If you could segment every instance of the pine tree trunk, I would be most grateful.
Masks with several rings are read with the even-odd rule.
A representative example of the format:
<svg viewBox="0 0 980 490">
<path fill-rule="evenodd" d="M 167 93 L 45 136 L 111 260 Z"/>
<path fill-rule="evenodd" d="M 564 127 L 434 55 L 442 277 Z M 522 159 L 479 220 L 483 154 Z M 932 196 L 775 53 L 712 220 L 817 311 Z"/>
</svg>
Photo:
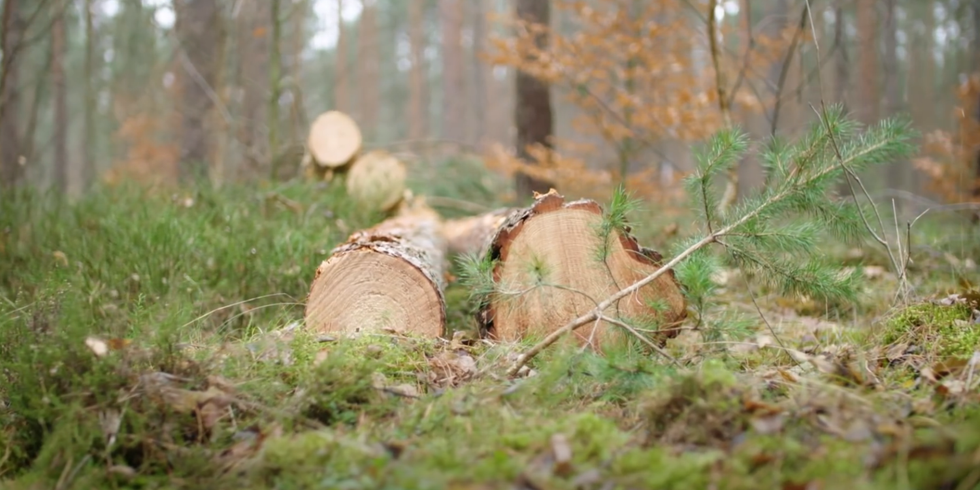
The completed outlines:
<svg viewBox="0 0 980 490">
<path fill-rule="evenodd" d="M 54 112 L 53 116 L 54 128 L 54 175 L 53 186 L 63 194 L 68 192 L 69 184 L 67 142 L 68 115 L 67 110 L 67 90 L 65 74 L 66 26 L 64 19 L 65 5 L 57 5 L 54 9 L 51 30 L 51 74 L 52 90 L 54 97 Z"/>
<path fill-rule="evenodd" d="M 464 110 L 467 104 L 463 101 L 464 91 L 464 81 L 463 54 L 461 40 L 462 18 L 462 0 L 439 0 L 440 12 L 440 18 L 442 26 L 442 58 L 443 62 L 442 71 L 443 96 L 442 111 L 442 130 L 443 138 L 450 141 L 458 142 L 463 140 L 465 128 Z"/>
<path fill-rule="evenodd" d="M 371 140 L 377 137 L 380 92 L 379 55 L 376 19 L 377 9 L 373 0 L 362 0 L 363 7 L 359 25 L 358 48 L 358 84 L 360 95 L 359 113 L 360 117 L 358 121 L 365 138 Z"/>
<path fill-rule="evenodd" d="M 487 89 L 487 80 L 485 64 L 481 57 L 486 49 L 486 4 L 482 2 L 470 2 L 469 6 L 471 10 L 473 45 L 471 56 L 472 72 L 472 90 L 471 103 L 473 109 L 470 113 L 470 132 L 469 141 L 479 148 L 483 148 L 486 144 L 486 115 L 488 108 Z"/>
<path fill-rule="evenodd" d="M 877 27 L 878 19 L 876 9 L 877 0 L 857 0 L 857 30 L 859 38 L 859 55 L 860 77 L 858 84 L 858 103 L 855 109 L 860 121 L 868 125 L 878 121 L 880 111 L 879 75 L 877 41 Z"/>
<path fill-rule="evenodd" d="M 342 14 L 344 6 L 344 0 L 337 0 L 337 23 L 338 35 L 336 49 L 336 58 L 334 70 L 334 106 L 335 110 L 350 113 L 350 97 L 349 82 L 350 72 L 347 61 L 348 51 L 348 42 L 344 19 Z"/>
<path fill-rule="evenodd" d="M 974 58 L 973 69 L 975 71 L 980 70 L 980 0 L 975 0 L 972 3 L 974 36 L 972 49 Z M 975 200 L 980 197 L 980 150 L 978 148 L 975 163 L 974 182 L 972 186 L 972 195 Z M 974 115 L 980 122 L 980 99 L 978 99 L 977 105 L 974 109 Z M 976 213 L 973 216 L 974 221 L 980 221 L 980 214 Z"/>
<path fill-rule="evenodd" d="M 883 58 L 885 109 L 886 115 L 890 117 L 898 114 L 903 108 L 899 84 L 900 78 L 897 49 L 898 45 L 898 21 L 896 17 L 896 0 L 885 0 L 884 36 L 884 54 Z M 884 168 L 887 175 L 887 182 L 890 187 L 896 189 L 906 189 L 908 165 L 906 161 L 895 161 Z M 904 204 L 904 200 L 895 200 L 896 210 L 901 211 Z"/>
<path fill-rule="evenodd" d="M 289 68 L 291 82 L 290 89 L 292 94 L 291 113 L 291 143 L 301 142 L 304 132 L 308 125 L 303 99 L 303 92 L 301 88 L 303 84 L 303 57 L 308 37 L 307 21 L 312 14 L 308 0 L 299 0 L 294 2 L 291 18 L 293 34 L 291 42 L 291 57 Z"/>
<path fill-rule="evenodd" d="M 640 247 L 627 232 L 613 231 L 604 238 L 599 231 L 603 216 L 601 206 L 590 200 L 567 202 L 558 193 L 549 193 L 537 198 L 531 207 L 511 213 L 489 241 L 487 252 L 496 263 L 492 271 L 496 291 L 484 298 L 478 318 L 482 331 L 491 338 L 510 341 L 551 333 L 569 321 L 594 308 L 596 304 L 626 286 L 656 271 L 662 261 L 658 252 Z M 677 335 L 676 323 L 686 317 L 685 299 L 671 271 L 639 291 L 635 296 L 621 300 L 608 315 L 621 321 L 655 324 L 657 331 L 650 334 L 651 340 L 662 342 Z M 598 348 L 619 337 L 619 327 L 604 321 L 595 329 L 583 328 L 574 333 L 578 343 Z"/>
<path fill-rule="evenodd" d="M 409 17 L 409 31 L 411 66 L 409 76 L 409 93 L 407 113 L 408 117 L 408 138 L 414 142 L 425 137 L 428 131 L 428 112 L 425 108 L 425 88 L 426 84 L 425 67 L 423 55 L 426 43 L 423 27 L 425 2 L 412 1 L 408 3 Z"/>
<path fill-rule="evenodd" d="M 245 149 L 241 171 L 241 177 L 246 179 L 255 178 L 267 172 L 266 163 L 261 158 L 267 154 L 268 137 L 263 128 L 267 119 L 269 83 L 270 37 L 271 2 L 242 2 L 239 18 L 237 38 L 239 81 L 243 93 L 239 131 L 239 137 L 241 144 Z"/>
<path fill-rule="evenodd" d="M 548 148 L 553 148 L 552 138 L 554 129 L 553 114 L 548 85 L 518 69 L 516 76 L 516 84 L 515 123 L 517 131 L 516 140 L 516 152 L 518 157 L 528 163 L 533 162 L 527 149 L 529 145 L 542 145 Z M 543 0 L 517 0 L 517 18 L 522 21 L 541 24 L 550 26 L 550 2 Z M 522 200 L 530 198 L 533 192 L 547 192 L 552 184 L 520 172 L 516 176 L 517 197 Z M 547 49 L 550 37 L 545 33 L 537 37 L 536 42 L 539 49 Z"/>
<path fill-rule="evenodd" d="M 834 64 L 835 70 L 834 101 L 846 105 L 847 100 L 847 90 L 849 83 L 849 62 L 847 48 L 847 44 L 845 38 L 845 27 L 846 23 L 845 12 L 842 5 L 846 0 L 838 0 L 835 10 L 834 42 L 837 47 L 837 52 L 835 55 Z"/>
<path fill-rule="evenodd" d="M 3 11 L 0 21 L 0 49 L 3 55 L 0 67 L 0 187 L 12 187 L 19 183 L 23 176 L 23 167 L 20 163 L 21 153 L 21 139 L 19 118 L 21 97 L 19 90 L 21 84 L 20 71 L 20 45 L 23 40 L 24 23 L 21 11 L 21 3 L 27 0 L 4 0 Z"/>
<path fill-rule="evenodd" d="M 84 5 L 85 41 L 84 79 L 85 89 L 83 141 L 83 153 L 80 180 L 85 191 L 95 179 L 95 153 L 96 145 L 95 117 L 97 92 L 95 86 L 95 32 L 93 18 L 93 0 L 85 0 Z"/>
<path fill-rule="evenodd" d="M 214 107 L 214 94 L 219 68 L 222 24 L 218 0 L 174 0 L 176 15 L 175 31 L 180 42 L 183 61 L 179 75 L 182 98 L 181 111 L 180 159 L 179 164 L 181 180 L 190 181 L 206 178 L 208 173 L 208 160 L 211 155 L 212 137 L 207 118 Z"/>
<path fill-rule="evenodd" d="M 271 34 L 270 59 L 268 76 L 270 91 L 268 97 L 268 119 L 266 124 L 269 131 L 269 155 L 271 170 L 271 177 L 275 178 L 279 174 L 277 166 L 279 147 L 279 131 L 280 119 L 279 115 L 280 83 L 282 70 L 281 51 L 281 29 L 280 0 L 269 0 L 271 8 L 270 16 Z"/>
<path fill-rule="evenodd" d="M 353 233 L 346 243 L 332 250 L 331 256 L 318 267 L 306 305 L 305 322 L 307 328 L 323 333 L 354 334 L 390 330 L 398 333 L 437 337 L 444 336 L 446 318 L 443 292 L 444 284 L 446 244 L 440 233 L 440 217 L 433 211 L 422 205 L 404 212 L 369 229 Z"/>
</svg>

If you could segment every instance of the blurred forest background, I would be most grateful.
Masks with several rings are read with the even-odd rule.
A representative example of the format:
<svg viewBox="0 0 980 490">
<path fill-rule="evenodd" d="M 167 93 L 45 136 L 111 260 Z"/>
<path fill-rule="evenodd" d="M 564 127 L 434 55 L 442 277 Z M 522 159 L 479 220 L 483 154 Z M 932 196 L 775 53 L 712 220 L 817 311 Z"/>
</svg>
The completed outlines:
<svg viewBox="0 0 980 490">
<path fill-rule="evenodd" d="M 841 102 L 864 123 L 902 112 L 910 114 L 922 134 L 920 158 L 898 163 L 871 181 L 875 196 L 898 197 L 902 206 L 975 200 L 980 84 L 980 0 L 809 0 L 770 0 L 3 0 L 0 93 L 0 188 L 36 186 L 75 196 L 95 186 L 131 181 L 165 185 L 204 175 L 215 185 L 301 178 L 299 167 L 310 122 L 321 112 L 336 109 L 350 114 L 362 129 L 366 148 L 382 148 L 405 155 L 412 173 L 440 177 L 435 161 L 470 157 L 513 182 L 521 197 L 549 184 L 574 197 L 607 196 L 612 186 L 624 181 L 630 190 L 649 199 L 670 202 L 682 174 L 693 167 L 689 148 L 726 124 L 740 124 L 758 138 L 774 135 L 792 137 L 813 120 L 822 95 L 827 103 Z M 760 184 L 759 163 L 749 159 L 739 167 L 739 190 Z"/>
</svg>

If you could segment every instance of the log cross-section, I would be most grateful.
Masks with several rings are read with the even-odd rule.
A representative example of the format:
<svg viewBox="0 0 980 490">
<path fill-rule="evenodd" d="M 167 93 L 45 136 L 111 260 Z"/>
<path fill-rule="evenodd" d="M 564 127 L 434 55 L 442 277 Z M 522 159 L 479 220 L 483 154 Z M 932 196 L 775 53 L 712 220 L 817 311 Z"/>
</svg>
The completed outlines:
<svg viewBox="0 0 980 490">
<path fill-rule="evenodd" d="M 332 250 L 331 256 L 318 267 L 306 305 L 305 320 L 307 328 L 322 333 L 354 334 L 368 332 L 389 331 L 437 338 L 444 334 L 446 319 L 444 293 L 446 243 L 440 232 L 441 220 L 435 212 L 424 207 L 406 210 L 372 228 L 354 233 L 345 243 Z"/>
<path fill-rule="evenodd" d="M 484 299 L 478 318 L 482 329 L 492 338 L 508 341 L 546 335 L 587 311 L 612 294 L 654 272 L 661 266 L 661 256 L 656 252 L 639 246 L 627 229 L 613 231 L 604 241 L 599 228 L 604 218 L 601 207 L 592 200 L 567 201 L 553 191 L 538 197 L 530 207 L 513 212 L 497 229 L 486 251 L 495 262 L 493 273 L 495 291 Z M 676 324 L 686 316 L 686 301 L 671 271 L 633 295 L 623 299 L 605 313 L 610 318 L 636 325 L 654 326 L 655 331 L 647 332 L 650 340 L 660 343 L 678 334 Z M 622 338 L 623 329 L 606 320 L 591 328 L 582 328 L 574 333 L 578 343 L 598 348 L 614 338 Z"/>
</svg>

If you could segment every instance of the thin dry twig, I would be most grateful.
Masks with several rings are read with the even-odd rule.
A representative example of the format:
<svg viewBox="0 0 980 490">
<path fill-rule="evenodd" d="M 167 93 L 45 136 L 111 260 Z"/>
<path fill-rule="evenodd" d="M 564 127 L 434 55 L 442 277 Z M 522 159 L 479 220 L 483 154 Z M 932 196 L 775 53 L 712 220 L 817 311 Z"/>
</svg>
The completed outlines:
<svg viewBox="0 0 980 490">
<path fill-rule="evenodd" d="M 676 366 L 680 367 L 679 362 L 662 348 L 654 343 L 639 332 L 633 327 L 626 323 L 616 319 L 601 314 L 597 316 L 599 320 L 607 321 L 624 329 L 630 333 L 646 345 L 659 354 L 664 357 Z"/>
</svg>

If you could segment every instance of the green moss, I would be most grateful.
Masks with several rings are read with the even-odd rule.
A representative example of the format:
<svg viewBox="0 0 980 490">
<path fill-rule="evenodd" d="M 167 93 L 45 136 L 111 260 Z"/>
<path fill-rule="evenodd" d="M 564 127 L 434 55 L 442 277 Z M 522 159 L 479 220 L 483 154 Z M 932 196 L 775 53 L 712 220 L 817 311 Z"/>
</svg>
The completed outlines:
<svg viewBox="0 0 980 490">
<path fill-rule="evenodd" d="M 972 309 L 966 304 L 943 305 L 928 303 L 923 303 L 907 307 L 892 315 L 885 323 L 883 342 L 888 345 L 897 342 L 905 342 L 925 348 L 927 352 L 944 357 L 953 356 L 958 357 L 969 356 L 980 344 L 980 325 L 970 322 Z"/>
</svg>

